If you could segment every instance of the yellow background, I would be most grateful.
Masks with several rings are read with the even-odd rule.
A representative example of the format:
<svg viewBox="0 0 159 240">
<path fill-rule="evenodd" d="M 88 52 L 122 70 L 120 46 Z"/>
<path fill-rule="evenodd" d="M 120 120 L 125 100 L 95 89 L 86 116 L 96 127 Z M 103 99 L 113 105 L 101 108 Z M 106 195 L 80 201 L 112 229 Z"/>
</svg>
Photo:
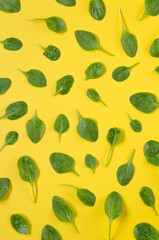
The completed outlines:
<svg viewBox="0 0 159 240">
<path fill-rule="evenodd" d="M 149 17 L 142 21 L 138 21 L 144 10 L 144 0 L 127 1 L 123 0 L 105 0 L 107 11 L 106 17 L 101 21 L 95 21 L 89 14 L 88 10 L 89 0 L 77 0 L 77 6 L 69 8 L 62 6 L 54 0 L 21 0 L 21 12 L 14 14 L 0 13 L 0 40 L 10 37 L 16 37 L 22 40 L 24 47 L 19 51 L 15 52 L 7 51 L 0 45 L 0 77 L 7 77 L 12 79 L 12 86 L 6 94 L 0 96 L 0 115 L 4 114 L 6 107 L 12 102 L 21 100 L 26 101 L 29 107 L 28 113 L 23 117 L 14 121 L 6 119 L 0 121 L 0 144 L 4 144 L 4 139 L 8 131 L 15 130 L 19 132 L 19 141 L 13 146 L 7 146 L 0 154 L 0 177 L 10 177 L 12 184 L 12 188 L 8 198 L 0 202 L 0 239 L 8 240 L 13 239 L 19 240 L 24 239 L 37 240 L 41 238 L 42 227 L 47 224 L 53 225 L 61 234 L 64 240 L 98 240 L 108 240 L 108 219 L 104 212 L 104 203 L 107 196 L 111 191 L 117 191 L 121 194 L 123 201 L 123 212 L 121 217 L 113 221 L 112 230 L 112 239 L 125 240 L 134 240 L 133 231 L 135 225 L 140 222 L 147 222 L 159 229 L 158 219 L 151 208 L 144 205 L 139 196 L 139 189 L 145 185 L 152 188 L 156 197 L 156 207 L 159 212 L 159 169 L 147 163 L 143 153 L 143 145 L 150 139 L 159 140 L 158 122 L 159 118 L 159 110 L 147 115 L 136 110 L 129 102 L 129 97 L 134 93 L 142 91 L 149 91 L 158 96 L 159 82 L 159 77 L 154 70 L 159 63 L 158 59 L 152 58 L 149 53 L 149 49 L 153 40 L 159 36 L 159 17 Z M 38 194 L 37 204 L 33 204 L 31 186 L 26 182 L 22 181 L 18 174 L 17 161 L 22 155 L 28 155 L 35 160 L 40 170 L 40 174 L 37 180 Z M 55 216 L 52 210 L 52 198 L 55 194 L 64 198 L 76 212 L 75 222 L 81 234 L 77 235 L 71 225 L 59 221 Z M 99 37 L 101 45 L 110 52 L 115 53 L 115 58 L 98 51 L 88 52 L 80 48 L 75 39 L 74 30 L 84 30 L 93 32 Z M 80 138 L 76 131 L 77 121 L 76 108 L 85 117 L 93 118 L 97 121 L 99 129 L 99 138 L 97 142 L 92 143 Z M 138 54 L 133 58 L 128 57 L 123 51 L 120 43 L 121 27 L 118 11 L 121 8 L 128 27 L 129 31 L 135 34 L 138 40 Z M 63 152 L 73 157 L 76 162 L 75 168 L 80 175 L 80 177 L 70 173 L 61 175 L 57 174 L 52 168 L 49 161 L 49 155 L 54 152 Z M 25 128 L 26 122 L 32 117 L 36 108 L 38 115 L 46 124 L 46 132 L 42 140 L 37 144 L 33 144 L 27 136 Z M 116 172 L 119 166 L 127 161 L 133 147 L 136 151 L 133 161 L 135 168 L 135 175 L 130 184 L 124 187 L 120 186 L 116 178 Z M 95 193 L 97 198 L 96 204 L 93 208 L 83 205 L 78 199 L 74 189 L 56 186 L 63 183 L 73 184 L 83 188 L 87 188 Z M 107 133 L 110 127 L 119 127 L 122 132 L 122 137 L 120 142 L 115 148 L 109 167 L 104 167 L 105 158 L 109 148 L 106 138 Z M 44 22 L 32 22 L 27 20 L 34 18 L 45 18 L 57 15 L 65 20 L 68 28 L 67 32 L 63 34 L 54 33 L 47 28 Z M 47 87 L 42 89 L 31 86 L 17 68 L 27 71 L 31 69 L 40 69 L 45 75 L 48 82 Z M 20 213 L 27 217 L 31 224 L 31 234 L 27 236 L 22 236 L 15 231 L 10 224 L 10 216 L 15 213 Z M 74 85 L 68 95 L 60 95 L 54 96 L 56 81 L 66 74 L 72 74 L 75 80 Z M 106 73 L 98 79 L 86 81 L 84 72 L 89 65 L 97 60 L 104 63 L 107 69 Z M 65 114 L 70 122 L 70 128 L 68 132 L 63 134 L 61 144 L 58 143 L 58 135 L 53 129 L 53 123 L 59 113 Z M 131 71 L 131 75 L 126 81 L 119 83 L 113 80 L 111 76 L 113 69 L 121 65 L 130 66 L 137 62 L 141 63 Z M 36 44 L 44 46 L 51 44 L 57 46 L 61 51 L 61 58 L 53 63 L 43 56 L 42 51 Z M 94 155 L 99 161 L 99 166 L 96 170 L 95 176 L 84 164 L 84 158 L 87 153 Z M 95 88 L 100 94 L 103 100 L 107 103 L 108 107 L 92 102 L 86 95 L 87 88 Z M 134 133 L 130 127 L 126 112 L 142 122 L 143 129 L 142 133 Z"/>
</svg>

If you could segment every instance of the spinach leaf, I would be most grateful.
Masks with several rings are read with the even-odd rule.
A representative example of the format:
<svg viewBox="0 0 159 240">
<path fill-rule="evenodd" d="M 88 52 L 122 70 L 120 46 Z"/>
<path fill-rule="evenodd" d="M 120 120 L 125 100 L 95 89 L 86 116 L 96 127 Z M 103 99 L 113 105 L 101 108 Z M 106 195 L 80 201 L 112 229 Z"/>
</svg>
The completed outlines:
<svg viewBox="0 0 159 240">
<path fill-rule="evenodd" d="M 0 78 L 0 95 L 6 93 L 9 89 L 11 87 L 12 81 L 8 78 Z"/>
<path fill-rule="evenodd" d="M 153 164 L 151 165 L 159 166 L 159 142 L 152 140 L 150 140 L 146 142 L 144 146 L 144 154 L 148 163 Z"/>
<path fill-rule="evenodd" d="M 12 37 L 10 38 L 8 38 L 2 41 L 0 41 L 0 43 L 2 43 L 5 49 L 12 51 L 16 51 L 22 48 L 23 44 L 19 39 Z"/>
<path fill-rule="evenodd" d="M 138 92 L 140 93 L 133 94 L 130 98 L 130 102 L 135 108 L 144 113 L 150 113 L 154 111 L 155 109 L 159 107 L 159 103 L 156 97 L 153 93 L 145 92 Z"/>
<path fill-rule="evenodd" d="M 140 190 L 139 195 L 140 193 L 140 196 L 143 201 L 147 206 L 152 207 L 152 208 L 154 211 L 157 217 L 158 214 L 157 211 L 155 207 L 155 197 L 153 192 L 152 189 L 146 186 L 143 186 Z"/>
<path fill-rule="evenodd" d="M 98 138 L 98 129 L 97 125 L 95 121 L 89 118 L 86 118 L 82 117 L 78 110 L 77 109 L 78 120 L 77 131 L 80 136 L 86 140 L 92 142 L 96 142 Z"/>
<path fill-rule="evenodd" d="M 118 67 L 115 69 L 114 70 L 112 73 L 112 78 L 117 81 L 120 82 L 125 81 L 130 75 L 131 70 L 137 65 L 139 64 L 139 62 L 129 67 L 123 66 Z"/>
<path fill-rule="evenodd" d="M 35 111 L 33 118 L 29 120 L 26 124 L 26 128 L 27 134 L 30 140 L 34 143 L 38 143 L 42 138 L 44 134 L 46 129 L 45 124 L 42 120 L 38 118 L 37 113 L 37 111 Z"/>
<path fill-rule="evenodd" d="M 76 4 L 76 0 L 56 0 L 57 2 L 63 5 L 69 7 L 77 5 Z"/>
<path fill-rule="evenodd" d="M 137 240 L 158 240 L 159 238 L 159 233 L 153 226 L 148 223 L 142 222 L 144 223 L 140 223 L 135 226 L 134 231 L 134 235 Z"/>
<path fill-rule="evenodd" d="M 135 169 L 133 164 L 132 163 L 133 158 L 135 153 L 135 149 L 133 149 L 129 159 L 127 163 L 120 166 L 117 171 L 117 179 L 120 185 L 122 186 L 126 186 L 132 179 L 133 178 Z"/>
<path fill-rule="evenodd" d="M 28 108 L 27 104 L 23 101 L 16 101 L 18 102 L 14 102 L 8 105 L 6 109 L 5 115 L 1 116 L 0 119 L 9 118 L 7 119 L 13 120 L 17 119 L 21 117 L 27 113 L 28 109 Z"/>
<path fill-rule="evenodd" d="M 30 225 L 28 221 L 28 220 L 21 215 L 19 214 L 12 214 L 10 218 L 10 221 L 12 226 L 15 230 L 16 231 L 21 234 L 29 234 L 30 230 Z"/>
<path fill-rule="evenodd" d="M 138 45 L 137 41 L 136 36 L 128 31 L 126 24 L 124 20 L 123 15 L 120 9 L 119 8 L 119 12 L 122 28 L 122 34 L 120 39 L 122 47 L 125 53 L 130 57 L 134 57 L 136 55 L 138 47 Z"/>
<path fill-rule="evenodd" d="M 108 54 L 109 55 L 114 56 L 113 54 L 107 51 L 100 46 L 98 38 L 94 33 L 88 31 L 82 30 L 76 30 L 75 32 L 75 36 L 77 41 L 81 48 L 82 48 L 87 51 L 98 50 L 102 51 Z"/>
<path fill-rule="evenodd" d="M 67 117 L 63 114 L 59 114 L 55 121 L 54 126 L 54 130 L 58 132 L 59 134 L 59 143 L 61 140 L 61 135 L 69 129 L 69 122 Z"/>
<path fill-rule="evenodd" d="M 94 89 L 90 88 L 89 90 L 88 88 L 86 95 L 87 93 L 87 95 L 92 101 L 96 102 L 100 102 L 105 106 L 107 107 L 106 103 L 102 100 L 98 92 Z"/>
<path fill-rule="evenodd" d="M 157 57 L 158 59 L 159 55 L 159 38 L 158 38 L 154 40 L 151 45 L 150 50 L 150 55 L 153 57 Z"/>
<path fill-rule="evenodd" d="M 74 167 L 75 163 L 75 160 L 70 156 L 66 154 L 62 153 L 55 152 L 50 155 L 50 161 L 51 165 L 56 172 L 60 174 L 71 172 L 77 175 L 78 176 L 80 175 L 75 171 Z"/>
<path fill-rule="evenodd" d="M 65 22 L 62 18 L 54 16 L 52 17 L 48 17 L 50 18 L 45 19 L 46 24 L 49 30 L 50 28 L 50 30 L 55 32 L 58 33 L 63 33 L 67 31 L 67 27 Z"/>
<path fill-rule="evenodd" d="M 56 84 L 56 90 L 54 96 L 56 96 L 58 94 L 65 95 L 69 92 L 73 85 L 74 81 L 74 79 L 72 75 L 65 75 L 65 76 L 58 80 Z"/>
<path fill-rule="evenodd" d="M 159 67 L 158 65 L 155 69 L 155 70 L 159 75 Z"/>
<path fill-rule="evenodd" d="M 147 16 L 152 15 L 150 16 L 155 16 L 159 15 L 159 1 L 157 0 L 145 0 L 145 8 L 143 16 L 139 19 L 142 20 Z"/>
<path fill-rule="evenodd" d="M 85 72 L 86 78 L 85 80 L 94 79 L 96 79 L 103 75 L 105 73 L 106 69 L 103 63 L 99 62 L 94 62 L 96 63 L 91 63 L 93 64 L 89 65 Z"/>
<path fill-rule="evenodd" d="M 41 236 L 41 240 L 62 240 L 62 238 L 56 229 L 52 226 L 47 224 L 48 225 L 45 225 L 42 231 Z"/>
<path fill-rule="evenodd" d="M 5 138 L 5 143 L 4 144 L 0 149 L 1 152 L 5 147 L 5 146 L 10 145 L 12 145 L 17 142 L 17 141 L 19 137 L 19 136 L 18 132 L 14 131 L 9 131 L 11 132 L 8 132 Z"/>
<path fill-rule="evenodd" d="M 137 132 L 141 132 L 142 130 L 142 126 L 141 122 L 135 119 L 132 119 L 130 115 L 127 113 L 128 116 L 130 120 L 130 125 L 133 131 Z"/>
<path fill-rule="evenodd" d="M 78 234 L 79 232 L 76 226 L 74 221 L 75 215 L 75 214 L 65 201 L 60 197 L 58 196 L 53 196 L 52 201 L 52 208 L 55 215 L 58 219 L 59 220 L 63 222 L 70 223 L 76 231 Z"/>
<path fill-rule="evenodd" d="M 61 55 L 61 53 L 60 49 L 55 46 L 52 45 L 48 45 L 45 49 L 45 47 L 39 45 L 39 47 L 43 49 L 44 50 L 43 55 L 47 58 L 52 61 L 55 61 L 59 59 Z"/>
<path fill-rule="evenodd" d="M 32 69 L 26 72 L 22 70 L 19 69 L 19 70 L 27 79 L 30 84 L 35 87 L 45 87 L 47 85 L 47 81 L 45 76 L 41 71 L 36 69 Z"/>
<path fill-rule="evenodd" d="M 101 20 L 105 17 L 106 13 L 106 7 L 103 1 L 101 0 L 90 0 L 89 7 L 89 12 L 92 17 L 96 20 Z"/>
<path fill-rule="evenodd" d="M 11 185 L 11 182 L 9 178 L 0 178 L 0 200 L 4 199 L 8 193 L 10 189 Z"/>
<path fill-rule="evenodd" d="M 110 145 L 110 147 L 106 160 L 106 166 L 108 166 L 110 160 L 112 155 L 112 153 L 116 144 L 119 142 L 120 138 L 121 132 L 119 128 L 113 127 L 115 128 L 110 128 L 107 134 L 107 140 Z"/>
<path fill-rule="evenodd" d="M 34 202 L 35 203 L 37 199 L 37 193 L 36 188 L 35 181 L 39 173 L 38 167 L 37 166 L 35 162 L 31 157 L 27 156 L 24 156 L 20 157 L 17 164 L 19 172 L 19 174 L 22 180 L 23 180 L 30 183 L 32 188 L 32 191 Z"/>
<path fill-rule="evenodd" d="M 21 7 L 20 0 L 0 0 L 0 10 L 8 13 L 16 13 L 20 11 L 21 9 Z"/>
<path fill-rule="evenodd" d="M 92 155 L 91 154 L 87 154 L 85 157 L 85 164 L 88 168 L 92 169 L 93 174 L 95 174 L 95 169 L 98 165 L 99 163 L 97 159 Z"/>
<path fill-rule="evenodd" d="M 108 216 L 109 220 L 109 235 L 108 239 L 110 240 L 111 238 L 111 231 L 112 221 L 120 216 L 122 212 L 122 199 L 118 192 L 114 191 L 110 193 L 107 197 L 105 201 L 104 207 L 105 211 L 105 214 Z"/>
</svg>

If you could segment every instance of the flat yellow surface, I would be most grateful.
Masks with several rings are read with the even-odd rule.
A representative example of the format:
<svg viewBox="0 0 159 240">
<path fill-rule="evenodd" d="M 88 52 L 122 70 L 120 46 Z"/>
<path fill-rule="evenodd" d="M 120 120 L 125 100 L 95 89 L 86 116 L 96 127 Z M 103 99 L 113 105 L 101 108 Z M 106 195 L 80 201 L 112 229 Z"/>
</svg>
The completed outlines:
<svg viewBox="0 0 159 240">
<path fill-rule="evenodd" d="M 88 10 L 89 0 L 77 0 L 77 6 L 70 8 L 58 4 L 55 0 L 21 0 L 21 11 L 16 14 L 8 14 L 0 11 L 0 40 L 10 37 L 18 37 L 23 43 L 23 48 L 16 52 L 7 51 L 0 45 L 0 77 L 7 77 L 12 79 L 12 85 L 6 94 L 0 96 L 0 115 L 4 114 L 6 108 L 10 103 L 21 100 L 26 101 L 29 107 L 28 113 L 20 119 L 13 121 L 6 119 L 0 121 L 0 145 L 4 144 L 4 139 L 8 131 L 15 130 L 19 132 L 19 140 L 15 145 L 6 147 L 0 154 L 0 177 L 7 177 L 11 179 L 12 188 L 8 198 L 0 202 L 0 239 L 7 240 L 20 240 L 25 239 L 36 240 L 41 239 L 41 232 L 46 223 L 54 226 L 60 233 L 64 240 L 108 240 L 108 219 L 104 212 L 104 202 L 110 192 L 117 191 L 123 198 L 123 211 L 121 217 L 112 222 L 112 240 L 134 240 L 133 230 L 136 224 L 142 222 L 147 222 L 159 229 L 158 225 L 159 219 L 155 215 L 152 209 L 143 204 L 139 195 L 139 190 L 144 185 L 152 188 L 156 197 L 156 207 L 159 212 L 159 173 L 158 168 L 147 163 L 143 153 L 143 146 L 149 139 L 159 140 L 158 122 L 159 118 L 159 110 L 147 115 L 136 110 L 129 102 L 129 97 L 134 93 L 142 91 L 149 91 L 158 96 L 159 82 L 159 77 L 154 70 L 159 63 L 158 59 L 152 58 L 148 52 L 152 41 L 159 36 L 159 17 L 149 17 L 142 21 L 138 21 L 144 10 L 144 0 L 129 1 L 121 0 L 104 0 L 107 7 L 106 17 L 101 21 L 95 21 L 89 14 Z M 18 172 L 17 161 L 22 155 L 28 155 L 36 161 L 40 171 L 37 181 L 38 194 L 37 203 L 33 203 L 31 187 L 28 183 L 21 180 Z M 70 224 L 59 222 L 52 210 L 52 198 L 56 194 L 67 201 L 76 213 L 75 222 L 81 234 L 76 233 Z M 74 34 L 74 30 L 84 30 L 93 32 L 98 36 L 102 47 L 115 54 L 115 58 L 99 51 L 87 52 L 80 48 L 76 41 Z M 78 121 L 76 113 L 77 108 L 82 115 L 96 120 L 99 128 L 99 140 L 93 144 L 79 137 L 76 129 Z M 120 44 L 121 26 L 118 11 L 121 8 L 128 27 L 129 31 L 135 34 L 138 40 L 138 54 L 133 58 L 127 57 Z M 52 168 L 49 161 L 49 155 L 54 152 L 63 152 L 75 158 L 75 168 L 80 177 L 70 173 L 58 175 Z M 33 144 L 27 136 L 25 125 L 28 120 L 32 118 L 35 109 L 37 109 L 38 115 L 46 124 L 46 131 L 42 140 L 37 144 Z M 127 161 L 133 147 L 136 151 L 133 163 L 135 167 L 135 174 L 133 180 L 124 188 L 117 183 L 116 172 L 119 166 Z M 88 207 L 82 204 L 77 197 L 74 189 L 57 186 L 57 184 L 71 184 L 88 189 L 95 193 L 97 200 L 94 207 Z M 42 21 L 31 22 L 27 20 L 34 18 L 47 18 L 45 17 L 58 16 L 65 20 L 68 28 L 67 33 L 59 34 L 50 31 Z M 48 82 L 47 87 L 39 89 L 31 86 L 17 68 L 27 71 L 31 69 L 40 69 L 45 75 Z M 122 132 L 122 139 L 115 149 L 110 163 L 107 169 L 104 164 L 109 147 L 106 136 L 110 127 L 119 127 Z M 20 235 L 13 229 L 10 223 L 10 216 L 15 213 L 19 213 L 27 217 L 31 224 L 31 232 L 28 237 Z M 100 79 L 86 81 L 84 72 L 89 65 L 97 61 L 103 62 L 108 70 Z M 56 116 L 61 113 L 65 114 L 70 122 L 70 128 L 68 132 L 63 134 L 61 144 L 58 143 L 58 134 L 52 129 Z M 67 74 L 73 75 L 75 80 L 73 87 L 67 95 L 54 95 L 57 80 Z M 131 71 L 131 76 L 125 81 L 120 83 L 113 80 L 111 76 L 113 69 L 121 65 L 130 66 L 137 62 L 141 63 Z M 61 58 L 53 63 L 43 56 L 42 51 L 36 44 L 46 46 L 50 44 L 57 46 L 61 51 Z M 95 176 L 85 165 L 83 160 L 88 153 L 94 155 L 99 161 L 99 166 L 96 170 Z M 87 88 L 95 88 L 107 104 L 107 109 L 101 104 L 92 102 L 86 95 Z M 143 129 L 142 133 L 134 133 L 130 127 L 126 112 L 142 122 Z"/>
</svg>

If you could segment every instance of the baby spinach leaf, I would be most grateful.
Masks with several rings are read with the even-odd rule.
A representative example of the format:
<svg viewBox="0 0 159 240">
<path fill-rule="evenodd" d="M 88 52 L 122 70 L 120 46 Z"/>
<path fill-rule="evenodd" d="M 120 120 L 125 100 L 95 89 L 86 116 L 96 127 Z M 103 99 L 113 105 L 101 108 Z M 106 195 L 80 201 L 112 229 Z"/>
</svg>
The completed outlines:
<svg viewBox="0 0 159 240">
<path fill-rule="evenodd" d="M 59 220 L 63 222 L 70 223 L 76 231 L 78 234 L 79 232 L 76 226 L 74 221 L 75 215 L 75 214 L 65 201 L 60 197 L 58 196 L 53 196 L 52 201 L 52 208 L 55 215 Z"/>
<path fill-rule="evenodd" d="M 8 132 L 5 138 L 5 143 L 4 144 L 0 149 L 1 152 L 5 147 L 5 146 L 10 145 L 12 145 L 17 142 L 17 141 L 19 137 L 19 136 L 18 132 L 14 131 L 9 131 L 11 132 Z"/>
<path fill-rule="evenodd" d="M 114 56 L 113 54 L 105 50 L 100 46 L 98 38 L 94 33 L 88 31 L 82 30 L 76 30 L 75 32 L 75 36 L 77 41 L 81 48 L 82 48 L 87 51 L 98 50 L 102 51 L 108 54 L 109 55 Z"/>
<path fill-rule="evenodd" d="M 155 70 L 159 75 L 159 67 L 158 65 L 155 69 Z"/>
<path fill-rule="evenodd" d="M 6 93 L 9 89 L 10 88 L 12 83 L 11 79 L 7 78 L 0 78 L 0 95 Z"/>
<path fill-rule="evenodd" d="M 31 157 L 27 156 L 24 156 L 20 157 L 17 164 L 19 172 L 19 174 L 22 180 L 23 180 L 30 183 L 32 188 L 32 191 L 34 202 L 35 203 L 37 199 L 37 193 L 36 188 L 35 181 L 39 173 L 38 167 L 37 166 L 35 162 Z"/>
<path fill-rule="evenodd" d="M 155 109 L 159 107 L 159 103 L 156 97 L 153 93 L 145 92 L 138 92 L 140 93 L 133 94 L 130 98 L 130 102 L 135 108 L 144 113 L 150 113 L 154 111 Z"/>
<path fill-rule="evenodd" d="M 144 154 L 148 163 L 153 164 L 151 165 L 159 166 L 159 142 L 158 142 L 154 140 L 149 140 L 149 141 L 145 143 L 144 148 Z"/>
<path fill-rule="evenodd" d="M 48 225 L 45 225 L 42 231 L 41 236 L 41 240 L 62 240 L 62 238 L 57 230 L 52 226 L 47 224 Z"/>
<path fill-rule="evenodd" d="M 69 7 L 77 5 L 76 4 L 76 0 L 56 0 L 57 2 L 63 5 Z"/>
<path fill-rule="evenodd" d="M 115 127 L 114 128 L 110 128 L 107 134 L 107 140 L 110 145 L 110 147 L 106 160 L 106 166 L 108 166 L 110 160 L 112 155 L 112 153 L 116 144 L 119 142 L 121 133 L 120 129 L 119 129 Z"/>
<path fill-rule="evenodd" d="M 65 22 L 62 18 L 54 16 L 52 17 L 48 17 L 50 18 L 45 19 L 46 24 L 49 30 L 50 28 L 50 30 L 55 32 L 58 33 L 63 33 L 67 31 L 67 27 Z"/>
<path fill-rule="evenodd" d="M 152 189 L 146 186 L 143 186 L 140 190 L 139 195 L 140 193 L 140 196 L 143 201 L 147 206 L 152 207 L 152 208 L 154 211 L 157 217 L 158 214 L 157 211 L 155 207 L 155 197 L 153 192 Z"/>
<path fill-rule="evenodd" d="M 112 221 L 120 216 L 122 212 L 122 199 L 118 192 L 114 191 L 110 193 L 107 197 L 105 201 L 104 207 L 105 213 L 108 216 L 109 220 L 109 235 L 108 239 L 110 240 L 111 238 L 111 231 Z"/>
<path fill-rule="evenodd" d="M 78 120 L 77 131 L 80 136 L 86 140 L 92 142 L 96 142 L 98 138 L 98 129 L 97 125 L 95 121 L 89 118 L 86 118 L 82 117 L 78 110 L 77 109 Z"/>
<path fill-rule="evenodd" d="M 99 163 L 97 159 L 92 155 L 91 154 L 87 154 L 85 157 L 85 165 L 91 169 L 92 169 L 93 174 L 95 174 L 95 169 L 98 165 Z"/>
<path fill-rule="evenodd" d="M 56 172 L 60 174 L 71 172 L 77 175 L 78 176 L 80 175 L 75 171 L 74 167 L 75 163 L 75 160 L 70 156 L 66 154 L 62 153 L 55 152 L 50 155 L 50 161 L 51 165 Z"/>
<path fill-rule="evenodd" d="M 0 0 L 0 10 L 8 13 L 16 13 L 20 11 L 21 9 L 21 7 L 20 0 Z"/>
<path fill-rule="evenodd" d="M 159 38 L 158 38 L 154 40 L 151 45 L 150 50 L 150 55 L 153 57 L 157 57 L 158 59 L 159 55 Z"/>
<path fill-rule="evenodd" d="M 106 103 L 102 100 L 98 92 L 94 89 L 90 88 L 89 90 L 88 88 L 86 95 L 87 93 L 87 95 L 92 101 L 96 102 L 100 102 L 105 106 L 107 107 Z"/>
<path fill-rule="evenodd" d="M 96 20 L 101 20 L 105 17 L 106 13 L 106 7 L 103 1 L 101 0 L 90 0 L 89 7 L 89 12 L 92 17 Z"/>
<path fill-rule="evenodd" d="M 141 223 L 140 223 L 135 226 L 134 231 L 134 235 L 137 240 L 158 240 L 159 238 L 159 233 L 153 226 L 148 223 L 143 223 L 145 222 Z"/>
<path fill-rule="evenodd" d="M 56 96 L 58 94 L 64 95 L 68 93 L 72 87 L 74 82 L 74 79 L 72 75 L 66 75 L 60 79 L 56 82 L 56 90 L 54 96 Z"/>
<path fill-rule="evenodd" d="M 124 20 L 123 15 L 120 9 L 119 8 L 119 12 L 122 28 L 122 34 L 120 39 L 122 47 L 125 53 L 130 57 L 134 57 L 136 55 L 138 47 L 138 45 L 137 41 L 136 36 L 128 31 L 126 24 Z"/>
<path fill-rule="evenodd" d="M 59 59 L 61 55 L 61 53 L 60 49 L 55 46 L 52 45 L 48 45 L 45 49 L 45 47 L 39 45 L 39 47 L 43 49 L 44 50 L 43 55 L 47 58 L 52 61 L 55 61 Z"/>
<path fill-rule="evenodd" d="M 27 104 L 23 101 L 16 101 L 18 102 L 14 102 L 8 105 L 6 109 L 5 115 L 1 116 L 0 119 L 9 118 L 7 119 L 13 120 L 17 119 L 21 117 L 27 113 L 28 109 L 28 108 Z"/>
<path fill-rule="evenodd" d="M 4 199 L 8 193 L 11 185 L 11 182 L 9 178 L 0 178 L 0 200 Z"/>
<path fill-rule="evenodd" d="M 86 78 L 85 80 L 94 79 L 96 79 L 103 75 L 105 73 L 106 69 L 103 63 L 99 62 L 94 62 L 96 63 L 91 63 L 93 64 L 89 65 L 85 72 Z"/>
<path fill-rule="evenodd" d="M 152 15 L 150 16 L 155 16 L 159 15 L 159 1 L 157 0 L 145 0 L 145 8 L 143 16 L 139 19 L 142 20 L 147 16 Z"/>
<path fill-rule="evenodd" d="M 117 179 L 120 185 L 122 186 L 126 186 L 132 179 L 133 178 L 135 169 L 133 164 L 132 163 L 133 158 L 135 153 L 135 149 L 133 149 L 129 159 L 127 163 L 120 166 L 117 171 Z"/>
<path fill-rule="evenodd" d="M 112 78 L 117 81 L 119 82 L 124 81 L 130 76 L 130 73 L 133 68 L 137 65 L 139 64 L 139 62 L 129 67 L 123 66 L 118 67 L 115 69 L 114 70 L 112 73 Z"/>
<path fill-rule="evenodd" d="M 30 230 L 30 225 L 28 221 L 28 220 L 21 215 L 19 214 L 12 214 L 10 218 L 10 221 L 12 226 L 15 230 L 16 231 L 21 234 L 29 234 Z"/>
<path fill-rule="evenodd" d="M 63 114 L 59 114 L 55 121 L 54 126 L 54 130 L 58 132 L 59 134 L 59 143 L 61 140 L 61 135 L 69 129 L 69 122 L 67 117 Z"/>
<path fill-rule="evenodd" d="M 35 111 L 33 118 L 29 120 L 26 124 L 26 128 L 27 134 L 30 140 L 34 143 L 38 143 L 42 138 L 44 134 L 46 129 L 45 124 L 42 120 L 38 118 L 37 113 L 37 111 Z"/>
<path fill-rule="evenodd" d="M 32 69 L 26 72 L 22 70 L 19 69 L 19 70 L 27 79 L 30 84 L 35 87 L 45 87 L 47 85 L 47 81 L 45 76 L 41 71 L 36 69 Z"/>
<path fill-rule="evenodd" d="M 141 132 L 142 130 L 142 126 L 141 122 L 137 121 L 139 120 L 133 119 L 132 119 L 130 115 L 127 113 L 128 116 L 130 120 L 130 125 L 133 131 L 137 132 Z"/>
<path fill-rule="evenodd" d="M 8 38 L 2 41 L 0 41 L 0 43 L 2 43 L 5 49 L 12 51 L 16 51 L 22 48 L 23 44 L 19 39 L 12 37 L 10 38 Z"/>
</svg>

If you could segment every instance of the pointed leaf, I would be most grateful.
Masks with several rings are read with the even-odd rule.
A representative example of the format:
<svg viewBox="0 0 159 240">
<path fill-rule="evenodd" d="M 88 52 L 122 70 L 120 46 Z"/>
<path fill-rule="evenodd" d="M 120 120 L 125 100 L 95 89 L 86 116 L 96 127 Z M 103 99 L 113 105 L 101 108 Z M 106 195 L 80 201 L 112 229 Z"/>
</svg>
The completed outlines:
<svg viewBox="0 0 159 240">
<path fill-rule="evenodd" d="M 55 121 L 54 126 L 54 130 L 58 132 L 59 134 L 59 143 L 61 139 L 61 135 L 69 129 L 69 122 L 67 117 L 63 114 L 59 114 Z"/>
<path fill-rule="evenodd" d="M 16 231 L 21 234 L 29 234 L 30 230 L 30 225 L 29 223 L 22 215 L 18 214 L 12 214 L 10 218 L 10 221 L 12 226 L 15 230 Z"/>
<path fill-rule="evenodd" d="M 47 225 L 44 226 L 41 234 L 41 240 L 62 240 L 62 238 L 56 229 L 52 226 L 47 224 Z"/>
<path fill-rule="evenodd" d="M 47 84 L 47 80 L 44 74 L 39 70 L 35 69 L 32 69 L 30 70 L 26 72 L 25 72 L 21 70 L 20 70 L 22 74 L 24 74 L 26 77 L 28 81 L 32 86 L 37 87 L 45 87 Z"/>
<path fill-rule="evenodd" d="M 9 178 L 0 178 L 0 200 L 3 200 L 5 198 L 9 191 L 11 184 L 11 182 Z"/>
<path fill-rule="evenodd" d="M 103 1 L 101 0 L 90 0 L 89 7 L 89 12 L 92 17 L 96 20 L 100 21 L 101 20 L 105 17 L 106 13 L 106 7 Z"/>
<path fill-rule="evenodd" d="M 65 22 L 62 18 L 54 16 L 52 17 L 50 17 L 46 19 L 44 19 L 49 30 L 50 28 L 50 30 L 55 32 L 58 33 L 63 33 L 67 31 L 67 27 Z"/>
<path fill-rule="evenodd" d="M 148 223 L 143 223 L 145 222 L 141 223 L 140 223 L 135 226 L 134 231 L 134 235 L 137 240 L 158 240 L 159 238 L 159 233 L 153 226 Z"/>
<path fill-rule="evenodd" d="M 73 85 L 74 81 L 74 79 L 72 75 L 66 75 L 60 79 L 56 82 L 56 90 L 54 95 L 61 94 L 61 95 L 65 95 L 69 92 Z"/>
<path fill-rule="evenodd" d="M 0 10 L 8 13 L 16 13 L 20 11 L 21 9 L 21 7 L 20 0 L 0 0 Z"/>
<path fill-rule="evenodd" d="M 5 49 L 12 51 L 16 51 L 22 48 L 23 47 L 23 43 L 21 42 L 22 41 L 16 38 L 12 37 L 10 38 L 8 38 L 4 40 L 1 42 L 3 45 Z"/>
<path fill-rule="evenodd" d="M 0 95 L 6 93 L 9 89 L 10 88 L 12 83 L 11 79 L 7 78 L 0 78 Z"/>
</svg>

